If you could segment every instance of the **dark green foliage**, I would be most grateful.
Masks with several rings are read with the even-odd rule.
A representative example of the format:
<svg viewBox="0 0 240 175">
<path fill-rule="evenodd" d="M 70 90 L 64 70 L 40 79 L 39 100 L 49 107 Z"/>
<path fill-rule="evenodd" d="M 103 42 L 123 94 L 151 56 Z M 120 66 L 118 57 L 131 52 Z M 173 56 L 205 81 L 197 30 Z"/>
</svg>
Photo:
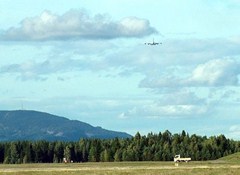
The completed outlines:
<svg viewBox="0 0 240 175">
<path fill-rule="evenodd" d="M 14 164 L 19 163 L 62 163 L 64 158 L 68 161 L 79 162 L 104 162 L 117 161 L 115 162 L 124 161 L 172 161 L 175 154 L 181 154 L 182 157 L 190 157 L 194 160 L 213 160 L 240 151 L 240 142 L 228 139 L 223 135 L 210 137 L 193 135 L 189 136 L 189 134 L 184 131 L 180 134 L 172 134 L 168 131 L 157 134 L 150 133 L 146 136 L 142 136 L 138 132 L 134 137 L 125 139 L 113 138 L 115 139 L 82 139 L 77 142 L 69 142 L 57 141 L 53 142 L 47 141 L 27 141 L 5 142 L 0 143 L 0 163 L 10 163 Z"/>
</svg>

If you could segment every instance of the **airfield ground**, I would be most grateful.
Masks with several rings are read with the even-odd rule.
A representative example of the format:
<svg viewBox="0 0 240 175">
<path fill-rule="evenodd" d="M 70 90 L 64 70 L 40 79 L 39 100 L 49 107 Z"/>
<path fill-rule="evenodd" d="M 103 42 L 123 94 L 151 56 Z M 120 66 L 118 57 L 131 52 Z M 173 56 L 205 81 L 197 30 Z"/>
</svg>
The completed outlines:
<svg viewBox="0 0 240 175">
<path fill-rule="evenodd" d="M 83 163 L 61 164 L 33 164 L 11 165 L 0 165 L 0 175 L 77 175 L 81 174 L 92 175 L 129 175 L 240 175 L 240 163 L 227 163 L 223 161 L 208 161 L 206 162 L 199 162 L 181 163 L 177 166 L 172 162 L 123 162 L 101 163 Z"/>
</svg>

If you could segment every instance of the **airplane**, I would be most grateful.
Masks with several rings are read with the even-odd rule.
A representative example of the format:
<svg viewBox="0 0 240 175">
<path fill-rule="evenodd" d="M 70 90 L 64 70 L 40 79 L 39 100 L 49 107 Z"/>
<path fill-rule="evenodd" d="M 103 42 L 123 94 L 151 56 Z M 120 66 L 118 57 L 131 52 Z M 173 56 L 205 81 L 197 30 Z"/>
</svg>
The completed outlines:
<svg viewBox="0 0 240 175">
<path fill-rule="evenodd" d="M 153 37 L 153 42 L 151 43 L 145 43 L 145 45 L 158 45 L 163 43 L 154 42 L 154 38 Z"/>
</svg>

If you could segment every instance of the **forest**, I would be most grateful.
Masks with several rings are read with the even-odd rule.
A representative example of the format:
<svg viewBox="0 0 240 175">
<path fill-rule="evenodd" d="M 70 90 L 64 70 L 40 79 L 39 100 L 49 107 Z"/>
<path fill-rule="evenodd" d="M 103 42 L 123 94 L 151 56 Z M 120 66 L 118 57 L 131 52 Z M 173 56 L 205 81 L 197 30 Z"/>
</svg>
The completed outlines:
<svg viewBox="0 0 240 175">
<path fill-rule="evenodd" d="M 61 163 L 64 159 L 70 162 L 99 162 L 122 161 L 172 161 L 175 154 L 179 154 L 183 157 L 191 157 L 192 160 L 213 160 L 240 151 L 240 141 L 235 141 L 231 139 L 228 139 L 223 135 L 207 137 L 207 136 L 190 135 L 184 131 L 178 134 L 173 134 L 167 130 L 159 134 L 151 133 L 142 136 L 139 132 L 131 138 L 123 139 L 118 138 L 110 139 L 81 139 L 76 142 L 52 141 L 47 141 L 43 140 L 39 141 L 22 141 L 0 142 L 0 163 L 10 164 L 33 163 Z"/>
</svg>

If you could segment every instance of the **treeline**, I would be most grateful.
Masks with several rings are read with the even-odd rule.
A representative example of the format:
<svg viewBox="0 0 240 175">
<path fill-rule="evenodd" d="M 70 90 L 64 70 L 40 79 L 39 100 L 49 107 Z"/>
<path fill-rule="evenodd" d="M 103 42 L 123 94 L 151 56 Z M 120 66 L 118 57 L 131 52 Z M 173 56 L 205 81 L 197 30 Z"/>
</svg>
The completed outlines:
<svg viewBox="0 0 240 175">
<path fill-rule="evenodd" d="M 240 151 L 240 142 L 228 139 L 224 135 L 214 136 L 213 137 L 199 136 L 194 134 L 190 136 L 184 131 L 179 134 L 172 134 L 168 131 L 156 134 L 150 133 L 146 136 L 142 136 L 138 132 L 133 138 L 123 139 L 116 138 L 107 140 L 97 139 L 82 139 L 77 142 L 69 142 L 57 141 L 53 142 L 47 141 L 25 141 L 3 142 L 0 143 L 0 163 L 9 163 L 13 164 L 18 163 L 60 163 L 64 160 L 76 162 L 98 162 L 121 161 L 168 161 L 173 160 L 174 155 L 179 154 L 183 157 L 190 157 L 194 160 L 212 160 Z"/>
</svg>

